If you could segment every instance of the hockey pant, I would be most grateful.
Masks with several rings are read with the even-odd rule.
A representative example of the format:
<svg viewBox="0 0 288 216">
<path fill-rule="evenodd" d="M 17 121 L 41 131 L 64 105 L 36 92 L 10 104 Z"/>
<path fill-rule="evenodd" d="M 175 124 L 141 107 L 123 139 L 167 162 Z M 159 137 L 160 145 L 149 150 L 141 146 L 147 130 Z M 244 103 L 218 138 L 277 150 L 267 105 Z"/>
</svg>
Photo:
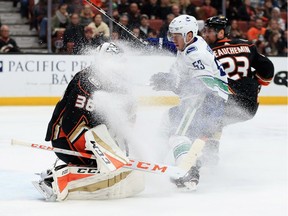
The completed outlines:
<svg viewBox="0 0 288 216">
<path fill-rule="evenodd" d="M 234 123 L 246 121 L 252 119 L 255 115 L 258 109 L 259 104 L 258 101 L 258 93 L 260 89 L 260 86 L 256 79 L 246 77 L 236 81 L 229 79 L 228 80 L 229 85 L 230 89 L 234 94 L 229 95 L 228 100 L 226 104 L 225 113 L 223 121 L 223 127 Z"/>
<path fill-rule="evenodd" d="M 60 166 L 44 172 L 44 175 L 41 174 L 42 178 L 39 182 L 32 182 L 47 201 L 61 201 L 69 199 L 80 199 L 84 200 L 103 199 L 113 199 L 129 197 L 139 193 L 144 190 L 144 174 L 138 171 L 127 171 L 124 169 L 119 169 L 113 172 L 107 173 L 100 173 L 95 167 L 75 166 L 60 165 Z"/>
<path fill-rule="evenodd" d="M 213 93 L 211 93 L 205 97 L 200 105 L 196 103 L 183 102 L 178 106 L 174 107 L 169 110 L 170 130 L 170 135 L 169 144 L 173 151 L 173 155 L 177 165 L 185 155 L 190 149 L 196 139 L 200 139 L 205 140 L 205 144 L 202 151 L 201 162 L 202 164 L 217 163 L 218 159 L 219 143 L 221 128 L 225 105 L 226 101 Z"/>
</svg>

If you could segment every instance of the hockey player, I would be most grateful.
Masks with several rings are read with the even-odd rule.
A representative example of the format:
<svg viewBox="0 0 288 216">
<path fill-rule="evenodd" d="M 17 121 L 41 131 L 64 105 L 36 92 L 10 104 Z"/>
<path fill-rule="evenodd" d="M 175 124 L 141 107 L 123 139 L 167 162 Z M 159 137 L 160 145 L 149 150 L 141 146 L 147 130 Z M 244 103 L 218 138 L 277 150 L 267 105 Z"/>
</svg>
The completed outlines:
<svg viewBox="0 0 288 216">
<path fill-rule="evenodd" d="M 274 67 L 272 62 L 268 58 L 257 52 L 256 46 L 252 43 L 242 39 L 229 39 L 230 26 L 227 18 L 221 15 L 211 17 L 206 20 L 204 29 L 202 31 L 202 36 L 210 46 L 218 60 L 221 62 L 228 76 L 228 82 L 229 88 L 232 93 L 229 97 L 226 107 L 224 120 L 223 121 L 223 125 L 225 125 L 248 120 L 254 117 L 257 111 L 259 103 L 258 102 L 258 93 L 260 92 L 261 86 L 268 86 L 272 79 L 274 74 Z"/>
<path fill-rule="evenodd" d="M 61 100 L 57 103 L 47 129 L 46 141 L 51 141 L 53 147 L 77 151 L 83 153 L 93 153 L 97 160 L 95 160 L 74 156 L 57 153 L 58 158 L 62 160 L 65 164 L 41 173 L 41 180 L 33 183 L 36 187 L 44 196 L 48 201 L 61 201 L 67 199 L 99 199 L 118 198 L 131 196 L 143 190 L 143 181 L 142 177 L 139 173 L 132 171 L 126 171 L 120 167 L 128 164 L 129 160 L 123 146 L 119 146 L 115 139 L 119 138 L 117 132 L 113 131 L 113 126 L 109 121 L 104 109 L 108 109 L 108 104 L 103 104 L 98 94 L 103 94 L 106 99 L 111 94 L 110 100 L 127 96 L 127 90 L 118 82 L 117 78 L 108 76 L 109 71 L 100 71 L 99 68 L 105 68 L 98 65 L 92 65 L 76 74 L 70 82 Z M 97 48 L 98 53 L 98 57 L 102 59 L 98 64 L 102 64 L 108 54 L 117 55 L 120 49 L 112 43 L 104 43 Z M 133 99 L 131 103 L 126 97 L 122 107 L 111 107 L 115 113 L 117 109 L 125 109 L 126 117 L 132 120 L 135 116 L 135 112 L 133 112 Z M 117 120 L 120 121 L 119 115 Z"/>
<path fill-rule="evenodd" d="M 272 62 L 266 57 L 258 53 L 254 44 L 242 39 L 230 39 L 228 38 L 230 27 L 228 19 L 221 15 L 211 17 L 206 20 L 204 29 L 202 31 L 202 35 L 203 37 L 213 50 L 213 52 L 224 68 L 228 76 L 228 86 L 231 93 L 228 97 L 227 103 L 225 105 L 225 112 L 219 130 L 214 135 L 214 142 L 210 147 L 205 159 L 202 160 L 211 164 L 216 165 L 219 159 L 218 153 L 219 151 L 219 141 L 222 133 L 223 127 L 234 123 L 246 121 L 254 117 L 258 108 L 258 93 L 260 92 L 261 86 L 268 86 L 273 77 L 274 73 L 274 67 Z"/>
<path fill-rule="evenodd" d="M 217 131 L 221 120 L 227 98 L 228 98 L 227 76 L 218 60 L 214 56 L 212 51 L 203 38 L 197 35 L 198 29 L 198 24 L 196 20 L 193 16 L 185 15 L 180 15 L 172 20 L 169 26 L 169 38 L 175 45 L 178 51 L 176 60 L 168 73 L 159 72 L 151 77 L 151 84 L 154 90 L 165 90 L 172 91 L 180 97 L 180 105 L 174 107 L 169 110 L 170 134 L 169 141 L 174 157 L 176 164 L 187 171 L 186 175 L 177 179 L 171 179 L 179 188 L 187 188 L 194 191 L 199 181 L 199 169 L 201 165 L 201 153 L 205 156 L 206 147 L 214 142 L 212 135 Z M 197 158 L 193 158 L 195 154 Z"/>
</svg>

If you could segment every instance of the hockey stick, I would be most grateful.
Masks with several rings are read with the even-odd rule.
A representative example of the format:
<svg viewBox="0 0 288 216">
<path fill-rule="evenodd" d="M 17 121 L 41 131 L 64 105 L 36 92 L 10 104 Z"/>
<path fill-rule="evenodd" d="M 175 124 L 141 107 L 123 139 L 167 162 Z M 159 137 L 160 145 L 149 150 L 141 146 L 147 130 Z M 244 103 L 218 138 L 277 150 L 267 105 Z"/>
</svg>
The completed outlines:
<svg viewBox="0 0 288 216">
<path fill-rule="evenodd" d="M 184 171 L 180 168 L 173 166 L 165 165 L 157 163 L 147 162 L 138 160 L 130 159 L 130 163 L 123 166 L 123 168 L 153 173 L 166 175 L 172 177 L 178 177 L 183 176 L 186 172 Z M 52 151 L 56 153 L 58 153 L 76 156 L 92 159 L 96 159 L 96 158 L 93 154 L 89 154 L 84 152 L 78 152 L 70 150 L 68 150 L 60 148 L 55 148 L 47 145 L 31 143 L 13 139 L 11 141 L 12 146 L 13 145 L 19 145 L 43 150 Z"/>
<path fill-rule="evenodd" d="M 143 40 L 144 39 L 138 38 L 138 37 L 134 35 L 134 33 L 125 26 L 118 22 L 109 15 L 101 8 L 99 7 L 90 0 L 86 0 L 86 2 L 87 2 L 101 13 L 114 23 L 120 27 L 127 32 L 131 36 L 142 44 L 144 45 L 148 45 L 148 42 Z"/>
</svg>

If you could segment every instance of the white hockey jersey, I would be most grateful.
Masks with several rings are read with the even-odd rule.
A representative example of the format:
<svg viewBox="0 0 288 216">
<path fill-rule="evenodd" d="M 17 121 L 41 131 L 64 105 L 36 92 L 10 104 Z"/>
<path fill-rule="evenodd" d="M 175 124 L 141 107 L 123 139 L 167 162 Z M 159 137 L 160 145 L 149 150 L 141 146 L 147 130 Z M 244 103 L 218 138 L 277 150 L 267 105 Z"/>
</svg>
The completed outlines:
<svg viewBox="0 0 288 216">
<path fill-rule="evenodd" d="M 225 72 L 220 62 L 216 58 L 213 53 L 213 52 L 209 46 L 201 36 L 196 36 L 193 43 L 187 46 L 183 52 L 178 51 L 177 56 L 176 62 L 171 66 L 170 73 L 176 74 L 176 88 L 185 88 L 185 85 L 193 85 L 195 79 L 200 80 L 204 83 L 207 88 L 218 93 L 218 95 L 227 100 L 229 92 L 227 82 L 227 77 Z M 186 86 L 190 92 L 185 92 L 184 98 L 193 93 L 190 86 Z M 184 95 L 179 94 L 180 97 Z M 196 90 L 195 85 L 194 88 Z"/>
</svg>

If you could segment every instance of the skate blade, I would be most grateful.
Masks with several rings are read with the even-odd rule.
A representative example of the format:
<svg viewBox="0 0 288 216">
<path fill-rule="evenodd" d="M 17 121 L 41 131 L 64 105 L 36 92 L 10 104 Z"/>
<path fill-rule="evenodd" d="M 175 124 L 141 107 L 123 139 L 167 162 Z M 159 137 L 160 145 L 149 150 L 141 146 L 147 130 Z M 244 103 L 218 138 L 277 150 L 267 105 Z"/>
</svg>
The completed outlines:
<svg viewBox="0 0 288 216">
<path fill-rule="evenodd" d="M 196 191 L 197 189 L 197 187 L 198 183 L 194 182 L 188 182 L 184 183 L 185 187 L 183 187 L 187 190 L 185 191 Z"/>
<path fill-rule="evenodd" d="M 42 185 L 37 181 L 32 181 L 33 186 L 37 189 L 40 194 L 46 199 L 44 200 L 51 201 L 55 201 L 56 199 L 56 197 L 48 193 L 47 192 L 43 186 L 44 185 Z"/>
</svg>

